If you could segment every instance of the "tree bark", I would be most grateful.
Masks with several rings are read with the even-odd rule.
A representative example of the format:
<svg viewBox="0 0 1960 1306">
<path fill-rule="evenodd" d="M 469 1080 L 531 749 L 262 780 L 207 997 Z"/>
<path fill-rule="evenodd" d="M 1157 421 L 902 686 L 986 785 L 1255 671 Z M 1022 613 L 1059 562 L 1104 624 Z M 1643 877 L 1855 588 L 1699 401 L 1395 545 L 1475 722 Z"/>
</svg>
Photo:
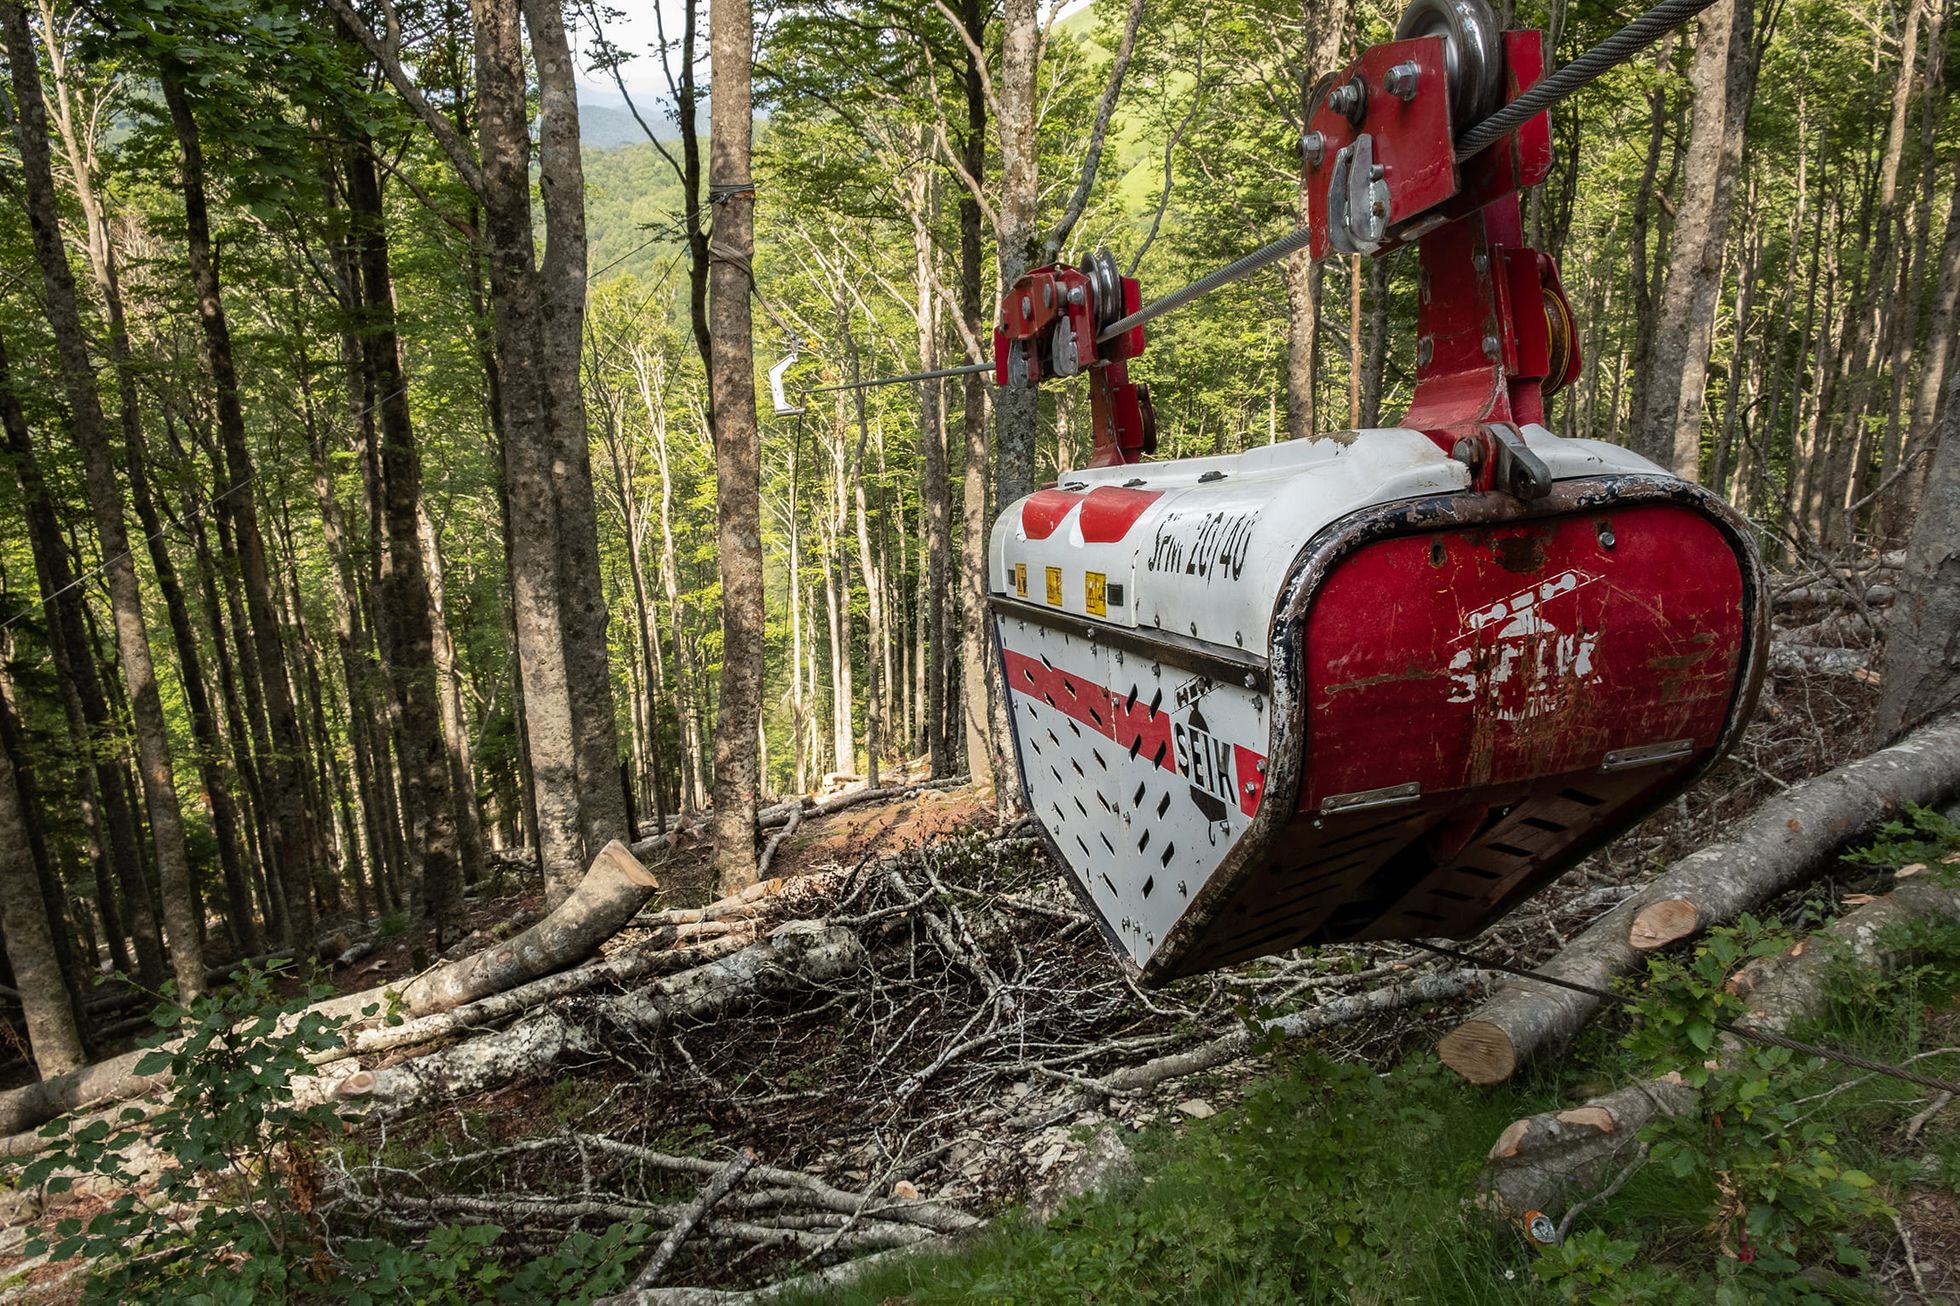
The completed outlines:
<svg viewBox="0 0 1960 1306">
<path fill-rule="evenodd" d="M 188 258 L 197 304 L 203 365 L 213 387 L 219 438 L 230 483 L 222 508 L 235 525 L 251 635 L 259 668 L 273 752 L 265 764 L 271 823 L 286 900 L 289 944 L 298 945 L 314 935 L 313 875 L 316 850 L 307 814 L 300 760 L 306 753 L 292 694 L 285 675 L 285 655 L 264 540 L 258 523 L 256 473 L 247 444 L 230 334 L 209 227 L 200 134 L 172 54 L 158 62 L 159 81 L 179 144 Z"/>
<path fill-rule="evenodd" d="M 1948 382 L 1932 465 L 1899 584 L 1900 597 L 1888 622 L 1884 676 L 1874 733 L 1880 741 L 1890 741 L 1960 704 L 1960 429 L 1960 370 L 1955 370 Z"/>
<path fill-rule="evenodd" d="M 761 715 L 765 622 L 760 512 L 760 444 L 755 402 L 751 307 L 755 193 L 749 176 L 752 139 L 752 8 L 748 0 L 710 0 L 710 31 L 712 64 L 710 194 L 714 214 L 710 312 L 713 348 L 710 388 L 716 460 L 717 538 L 722 589 L 723 656 L 715 735 L 714 827 L 717 873 L 724 894 L 755 882 L 757 861 L 755 811 L 761 781 L 755 743 Z"/>
<path fill-rule="evenodd" d="M 995 743 L 991 734 L 991 697 L 994 681 L 992 620 L 986 605 L 987 575 L 989 456 L 987 400 L 991 388 L 979 373 L 963 377 L 961 426 L 963 438 L 960 567 L 961 627 L 961 712 L 967 767 L 977 786 L 992 786 L 995 774 Z M 967 176 L 978 180 L 986 175 L 987 102 L 975 49 L 985 49 L 986 9 L 981 0 L 962 0 L 960 11 L 967 53 L 963 84 L 967 115 L 961 138 L 961 167 Z M 990 319 L 982 279 L 982 213 L 976 197 L 963 191 L 958 208 L 960 257 L 958 291 L 966 335 L 978 349 Z"/>
<path fill-rule="evenodd" d="M 398 715 L 398 755 L 408 833 L 417 863 L 417 907 L 434 925 L 438 948 L 449 944 L 463 914 L 459 837 L 449 755 L 443 740 L 430 581 L 421 543 L 421 463 L 411 424 L 407 380 L 395 321 L 394 290 L 382 197 L 369 142 L 357 137 L 346 158 L 351 229 L 360 279 L 356 327 L 367 371 L 374 379 L 380 441 L 382 519 L 381 594 L 390 630 L 390 677 Z"/>
<path fill-rule="evenodd" d="M 537 980 L 586 957 L 631 920 L 657 888 L 657 882 L 623 845 L 615 842 L 602 849 L 575 891 L 540 921 L 506 941 L 401 982 L 340 996 L 306 1009 L 308 1013 L 361 1021 L 367 1008 L 393 1009 L 410 1018 L 451 1010 Z M 0 1095 L 0 1135 L 14 1135 L 90 1103 L 128 1100 L 168 1083 L 168 1074 L 139 1075 L 134 1068 L 146 1053 L 141 1049 Z"/>
<path fill-rule="evenodd" d="M 930 774 L 935 777 L 952 772 L 947 691 L 952 663 L 950 648 L 951 511 L 946 448 L 945 392 L 940 381 L 920 385 L 920 427 L 926 523 L 924 612 L 927 636 L 921 653 L 925 682 L 925 742 Z M 909 210 L 913 223 L 917 330 L 920 371 L 933 371 L 941 367 L 931 219 L 937 192 L 929 173 L 917 169 Z"/>
<path fill-rule="evenodd" d="M 1557 1214 L 1595 1189 L 1636 1146 L 1643 1127 L 1657 1118 L 1694 1111 L 1700 1094 L 1672 1073 L 1595 1097 L 1577 1107 L 1526 1117 L 1508 1126 L 1491 1149 L 1481 1182 L 1486 1206 L 1496 1214 L 1517 1220 L 1533 1209 Z M 1747 1027 L 1783 1034 L 1816 1013 L 1830 993 L 1829 978 L 1843 968 L 1882 973 L 1899 955 L 1885 946 L 1909 921 L 1960 919 L 1960 891 L 1929 877 L 1901 881 L 1892 893 L 1851 911 L 1779 955 L 1750 961 L 1726 985 L 1748 1001 Z M 1720 1043 L 1728 1050 L 1737 1046 L 1736 1036 L 1724 1034 Z"/>
<path fill-rule="evenodd" d="M 573 736 L 581 843 L 577 864 L 583 866 L 608 841 L 626 833 L 626 797 L 619 770 L 620 761 L 607 632 L 609 612 L 600 575 L 596 511 L 581 371 L 588 263 L 578 108 L 574 71 L 559 0 L 521 0 L 535 65 L 538 90 L 538 161 L 546 243 L 538 269 L 547 408 L 557 506 L 562 635 Z"/>
<path fill-rule="evenodd" d="M 110 715 L 96 664 L 85 634 L 82 591 L 74 578 L 59 523 L 13 383 L 4 341 L 0 341 L 0 427 L 21 494 L 41 600 L 48 615 L 47 638 L 78 760 L 75 768 L 79 801 L 91 830 L 98 910 L 113 966 L 127 973 L 131 962 L 115 890 L 120 884 L 128 894 L 140 981 L 151 990 L 162 984 L 166 971 L 161 943 L 142 885 L 141 855 L 122 773 L 112 760 L 123 747 Z"/>
<path fill-rule="evenodd" d="M 0 12 L 15 100 L 15 133 L 20 152 L 26 205 L 75 438 L 84 458 L 87 484 L 110 592 L 117 641 L 136 730 L 139 763 L 163 891 L 166 934 L 181 1000 L 188 1001 L 204 988 L 198 897 L 191 875 L 168 738 L 115 469 L 70 268 L 61 235 L 49 150 L 49 134 L 37 59 L 24 10 L 17 0 L 4 0 Z"/>
<path fill-rule="evenodd" d="M 537 830 L 548 903 L 560 901 L 574 887 L 582 842 L 577 734 L 565 645 L 564 588 L 551 414 L 542 385 L 501 384 L 504 479 L 510 507 L 507 552 L 523 688 L 522 703 Z M 542 289 L 538 283 L 531 207 L 529 115 L 517 0 L 477 0 L 474 25 L 483 209 L 498 360 L 503 377 L 539 378 L 551 365 L 544 340 Z"/>
<path fill-rule="evenodd" d="M 1642 378 L 1642 410 L 1634 421 L 1637 446 L 1687 480 L 1699 479 L 1702 449 L 1703 392 L 1721 283 L 1730 202 L 1742 149 L 1742 131 L 1754 78 L 1749 71 L 1753 7 L 1745 0 L 1721 0 L 1702 15 L 1690 76 L 1693 92 L 1692 122 L 1683 165 L 1683 180 L 1648 371 Z"/>
<path fill-rule="evenodd" d="M 239 955 L 253 955 L 263 950 L 242 852 L 238 813 L 224 766 L 224 752 L 206 687 L 194 627 L 151 491 L 147 451 L 126 324 L 116 252 L 92 168 L 94 150 L 77 127 L 66 51 L 51 41 L 49 55 L 55 94 L 55 123 L 62 138 L 85 228 L 90 267 L 103 310 L 110 357 L 116 373 L 118 402 L 131 495 L 170 622 L 195 742 L 197 765 L 219 855 L 232 942 Z M 54 22 L 52 6 L 44 0 L 41 7 L 44 25 Z"/>
<path fill-rule="evenodd" d="M 1736 824 L 1727 837 L 1690 854 L 1573 939 L 1536 973 L 1603 988 L 1638 966 L 1644 951 L 1687 937 L 1752 908 L 1803 879 L 1828 854 L 1910 803 L 1935 804 L 1960 786 L 1960 716 L 1950 716 L 1918 730 L 1902 742 L 1783 791 Z M 1597 998 L 1520 980 L 1506 985 L 1437 1045 L 1442 1062 L 1476 1084 L 1506 1081 L 1529 1057 L 1570 1040 L 1598 1008 Z"/>
<path fill-rule="evenodd" d="M 0 748 L 0 927 L 4 927 L 7 959 L 26 1019 L 29 1045 L 36 1069 L 43 1078 L 64 1073 L 86 1060 L 63 970 L 57 959 L 49 915 L 29 852 L 27 823 L 11 758 Z"/>
<path fill-rule="evenodd" d="M 515 1026 L 394 1067 L 294 1083 L 295 1099 L 302 1102 L 330 1096 L 368 1104 L 370 1118 L 392 1118 L 432 1100 L 454 1100 L 544 1072 L 569 1057 L 598 1055 L 618 1039 L 658 1033 L 676 1020 L 702 1020 L 724 1015 L 763 998 L 847 974 L 864 962 L 864 947 L 849 930 L 812 924 L 787 930 L 720 961 L 656 981 L 641 990 L 600 1001 L 577 1020 L 553 1010 L 540 1011 Z M 717 364 L 721 362 L 721 336 L 717 335 Z"/>
</svg>

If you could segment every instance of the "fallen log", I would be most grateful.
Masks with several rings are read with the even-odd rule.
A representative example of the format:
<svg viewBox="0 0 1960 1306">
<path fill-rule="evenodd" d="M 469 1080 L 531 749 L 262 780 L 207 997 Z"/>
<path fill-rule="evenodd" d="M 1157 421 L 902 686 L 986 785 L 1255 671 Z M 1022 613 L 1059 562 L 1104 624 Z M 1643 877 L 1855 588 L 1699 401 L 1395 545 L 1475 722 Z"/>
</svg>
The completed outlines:
<svg viewBox="0 0 1960 1306">
<path fill-rule="evenodd" d="M 1770 644 L 1769 661 L 1772 671 L 1788 673 L 1808 672 L 1827 675 L 1845 676 L 1874 681 L 1878 678 L 1872 671 L 1873 650 L 1869 648 L 1856 649 L 1798 644 L 1776 640 Z"/>
<path fill-rule="evenodd" d="M 850 871 L 840 868 L 805 875 L 772 877 L 758 882 L 703 907 L 670 909 L 640 916 L 632 925 L 669 928 L 716 922 L 753 919 L 761 915 L 764 906 L 773 900 L 822 894 L 847 881 Z"/>
<path fill-rule="evenodd" d="M 589 956 L 633 916 L 657 887 L 657 880 L 616 840 L 603 848 L 574 892 L 544 918 L 512 938 L 463 959 L 430 970 L 401 984 L 386 985 L 328 1000 L 286 1019 L 287 1028 L 307 1013 L 358 1020 L 365 1008 L 395 1005 L 403 1015 L 416 1016 L 445 1010 L 548 974 Z M 72 1111 L 143 1095 L 167 1083 L 168 1074 L 139 1075 L 135 1068 L 148 1052 L 138 1050 L 0 1094 L 0 1134 L 18 1134 Z"/>
<path fill-rule="evenodd" d="M 666 972 L 704 965 L 735 953 L 754 942 L 752 931 L 733 932 L 697 945 L 675 949 L 664 935 L 596 962 L 555 974 L 450 1010 L 408 1020 L 398 1025 L 371 1025 L 354 1031 L 343 1047 L 322 1060 L 367 1056 L 428 1043 L 460 1033 L 479 1031 L 511 1019 L 540 1004 L 609 985 L 628 983 Z"/>
<path fill-rule="evenodd" d="M 1488 1208 L 1504 1218 L 1521 1219 L 1531 1210 L 1555 1214 L 1596 1189 L 1614 1169 L 1631 1163 L 1641 1129 L 1656 1119 L 1695 1110 L 1701 1096 L 1676 1073 L 1626 1086 L 1575 1107 L 1522 1118 L 1505 1129 L 1489 1153 L 1480 1188 Z M 1748 1000 L 1748 1016 L 1737 1024 L 1783 1033 L 1820 1010 L 1828 993 L 1827 978 L 1842 965 L 1883 972 L 1897 957 L 1886 948 L 1890 928 L 1915 918 L 1960 920 L 1960 886 L 1910 878 L 1901 880 L 1890 894 L 1861 906 L 1778 955 L 1749 962 L 1732 977 L 1727 987 Z M 1725 1033 L 1719 1046 L 1733 1051 L 1739 1040 Z"/>
<path fill-rule="evenodd" d="M 610 1041 L 653 1036 L 673 1021 L 705 1019 L 763 998 L 832 979 L 857 968 L 865 959 L 864 947 L 850 930 L 812 924 L 794 924 L 722 960 L 662 979 L 631 993 L 598 1000 L 579 1018 L 558 1010 L 539 1010 L 512 1026 L 392 1067 L 295 1081 L 294 1100 L 303 1104 L 331 1099 L 365 1104 L 369 1117 L 392 1118 L 433 1100 L 454 1100 L 543 1072 L 564 1059 L 601 1056 Z"/>
<path fill-rule="evenodd" d="M 1899 743 L 1780 792 L 1740 821 L 1727 837 L 1682 858 L 1650 884 L 1599 919 L 1535 972 L 1601 989 L 1636 968 L 1644 951 L 1681 940 L 1754 907 L 1808 877 L 1830 853 L 1911 803 L 1929 806 L 1960 788 L 1960 714 L 1928 724 Z M 1444 1037 L 1436 1050 L 1444 1063 L 1475 1084 L 1507 1080 L 1526 1059 L 1573 1036 L 1599 1007 L 1598 998 L 1527 981 L 1514 981 L 1501 986 L 1470 1018 Z"/>
</svg>

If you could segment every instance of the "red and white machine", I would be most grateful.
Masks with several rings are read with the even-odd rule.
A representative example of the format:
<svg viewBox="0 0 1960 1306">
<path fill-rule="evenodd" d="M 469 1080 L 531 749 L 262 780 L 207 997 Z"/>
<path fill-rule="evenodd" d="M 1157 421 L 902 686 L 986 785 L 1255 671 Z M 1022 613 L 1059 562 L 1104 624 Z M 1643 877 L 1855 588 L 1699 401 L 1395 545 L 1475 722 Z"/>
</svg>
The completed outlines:
<svg viewBox="0 0 1960 1306">
<path fill-rule="evenodd" d="M 1719 498 L 1616 445 L 1558 437 L 1543 425 L 1544 399 L 1578 373 L 1578 337 L 1552 259 L 1523 246 L 1517 190 L 1543 180 L 1551 163 L 1549 124 L 1542 112 L 1467 158 L 1455 153 L 1465 129 L 1531 87 L 1544 67 L 1541 33 L 1496 30 L 1483 0 L 1417 0 L 1395 41 L 1372 48 L 1323 86 L 1307 138 L 1312 253 L 1382 253 L 1415 242 L 1420 262 L 1416 393 L 1400 424 L 1222 457 L 1143 463 L 1155 443 L 1148 399 L 1126 370 L 1145 345 L 1141 326 L 1111 336 L 1109 324 L 1138 309 L 1139 289 L 1107 260 L 1034 270 L 1007 295 L 996 337 L 996 382 L 1017 387 L 1085 370 L 1093 386 L 1096 445 L 1091 465 L 1006 508 L 991 533 L 990 585 L 1021 782 L 1047 842 L 1142 980 L 1153 983 L 1313 942 L 1472 935 L 1693 781 L 1733 739 L 1753 707 L 1766 642 L 1761 568 L 1745 523 Z"/>
</svg>

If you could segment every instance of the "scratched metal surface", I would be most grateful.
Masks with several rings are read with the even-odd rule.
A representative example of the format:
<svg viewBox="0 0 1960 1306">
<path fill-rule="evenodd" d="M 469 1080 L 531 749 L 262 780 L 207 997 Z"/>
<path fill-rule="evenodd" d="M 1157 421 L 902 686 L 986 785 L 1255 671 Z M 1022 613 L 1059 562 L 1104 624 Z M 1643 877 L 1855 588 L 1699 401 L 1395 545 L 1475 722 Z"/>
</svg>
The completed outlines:
<svg viewBox="0 0 1960 1306">
<path fill-rule="evenodd" d="M 1524 438 L 1567 486 L 1560 515 L 1538 520 L 1514 503 L 1488 524 L 1454 518 L 1368 543 L 1324 572 L 1290 619 L 1280 609 L 1310 544 L 1323 549 L 1340 524 L 1402 502 L 1469 503 L 1465 470 L 1415 430 L 1366 431 L 1348 442 L 1288 443 L 1236 456 L 1072 472 L 1000 515 L 989 565 L 1019 766 L 1033 812 L 1116 946 L 1148 979 L 1188 972 L 1317 939 L 1454 933 L 1504 909 L 1566 863 L 1561 859 L 1713 754 L 1736 702 L 1746 602 L 1729 538 L 1693 506 L 1632 503 L 1578 511 L 1585 485 L 1667 477 L 1618 446 L 1562 439 L 1531 425 Z M 1682 739 L 1690 746 L 1665 764 L 1602 775 L 1607 752 Z M 1356 794 L 1414 784 L 1415 796 L 1350 810 L 1340 804 Z"/>
</svg>

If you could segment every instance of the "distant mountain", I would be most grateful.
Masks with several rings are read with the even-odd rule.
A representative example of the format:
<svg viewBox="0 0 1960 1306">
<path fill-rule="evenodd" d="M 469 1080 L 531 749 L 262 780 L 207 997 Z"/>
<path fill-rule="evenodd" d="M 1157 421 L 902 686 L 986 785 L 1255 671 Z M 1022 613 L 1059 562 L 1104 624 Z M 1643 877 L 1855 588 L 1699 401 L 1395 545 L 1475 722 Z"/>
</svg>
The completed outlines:
<svg viewBox="0 0 1960 1306">
<path fill-rule="evenodd" d="M 608 106 L 581 99 L 579 109 L 581 141 L 587 148 L 609 150 L 623 146 L 647 143 L 646 134 L 630 112 L 623 107 Z M 649 117 L 648 122 L 658 130 L 669 127 L 663 114 L 658 117 Z M 643 114 L 649 112 L 650 107 L 641 109 Z"/>
</svg>

